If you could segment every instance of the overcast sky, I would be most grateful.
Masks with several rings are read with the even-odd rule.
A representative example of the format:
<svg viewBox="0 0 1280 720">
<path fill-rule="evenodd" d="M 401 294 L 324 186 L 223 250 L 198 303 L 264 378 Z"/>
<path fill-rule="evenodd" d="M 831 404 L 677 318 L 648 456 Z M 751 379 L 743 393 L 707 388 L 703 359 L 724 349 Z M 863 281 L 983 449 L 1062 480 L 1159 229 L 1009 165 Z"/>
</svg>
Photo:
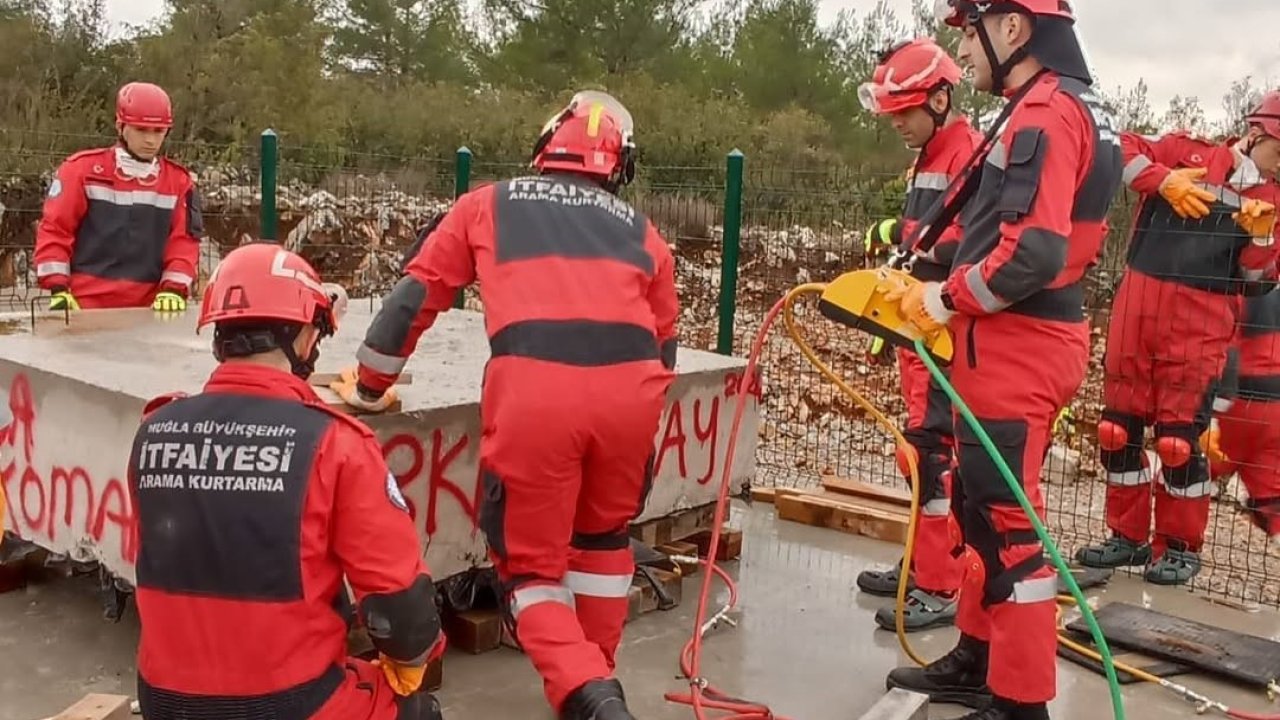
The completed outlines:
<svg viewBox="0 0 1280 720">
<path fill-rule="evenodd" d="M 1162 114 L 1170 98 L 1177 95 L 1198 96 L 1211 122 L 1222 117 L 1221 98 L 1233 80 L 1252 75 L 1256 85 L 1280 85 L 1280 37 L 1273 31 L 1280 26 L 1280 0 L 1077 0 L 1080 35 L 1104 89 L 1110 91 L 1118 85 L 1130 86 L 1145 78 L 1156 115 Z M 155 17 L 161 12 L 162 0 L 106 0 L 109 16 L 114 23 L 140 23 Z M 874 7 L 877 0 L 820 0 L 824 21 L 833 20 L 841 9 L 852 9 L 861 14 Z M 888 0 L 904 19 L 909 17 L 911 0 Z M 1205 12 L 1210 6 L 1218 12 Z"/>
</svg>

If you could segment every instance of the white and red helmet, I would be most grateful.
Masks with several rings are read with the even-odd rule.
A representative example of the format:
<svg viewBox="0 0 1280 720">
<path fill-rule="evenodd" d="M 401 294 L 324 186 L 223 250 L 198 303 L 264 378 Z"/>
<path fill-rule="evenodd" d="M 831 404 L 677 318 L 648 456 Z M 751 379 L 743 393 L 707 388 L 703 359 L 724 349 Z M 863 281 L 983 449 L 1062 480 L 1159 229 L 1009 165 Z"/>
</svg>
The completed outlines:
<svg viewBox="0 0 1280 720">
<path fill-rule="evenodd" d="M 1259 103 L 1244 119 L 1251 125 L 1257 125 L 1265 134 L 1280 140 L 1280 90 L 1275 90 L 1264 95 Z"/>
<path fill-rule="evenodd" d="M 961 69 L 945 50 L 930 38 L 918 38 L 898 43 L 883 54 L 880 63 L 874 70 L 872 81 L 861 85 L 858 92 L 859 99 L 864 109 L 877 114 L 892 114 L 914 107 L 924 106 L 934 92 L 945 87 L 955 87 L 963 76 Z"/>
</svg>

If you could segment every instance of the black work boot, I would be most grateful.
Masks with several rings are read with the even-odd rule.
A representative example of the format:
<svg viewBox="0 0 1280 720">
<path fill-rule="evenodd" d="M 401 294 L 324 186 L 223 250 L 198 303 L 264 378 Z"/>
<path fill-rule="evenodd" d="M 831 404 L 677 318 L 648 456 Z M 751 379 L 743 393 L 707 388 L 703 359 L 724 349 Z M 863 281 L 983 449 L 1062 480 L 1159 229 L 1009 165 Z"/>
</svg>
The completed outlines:
<svg viewBox="0 0 1280 720">
<path fill-rule="evenodd" d="M 992 694 L 986 683 L 988 667 L 988 643 L 962 633 L 956 647 L 945 656 L 924 667 L 911 666 L 893 669 L 886 678 L 886 689 L 899 688 L 928 695 L 932 702 L 961 704 L 973 708 L 985 708 L 992 700 Z"/>
<path fill-rule="evenodd" d="M 987 708 L 963 716 L 956 720 L 1050 720 L 1046 703 L 1024 704 L 996 697 Z"/>
<path fill-rule="evenodd" d="M 575 690 L 566 700 L 561 710 L 560 716 L 561 720 L 636 720 L 627 708 L 622 687 L 619 681 L 611 678 L 589 681 Z"/>
</svg>

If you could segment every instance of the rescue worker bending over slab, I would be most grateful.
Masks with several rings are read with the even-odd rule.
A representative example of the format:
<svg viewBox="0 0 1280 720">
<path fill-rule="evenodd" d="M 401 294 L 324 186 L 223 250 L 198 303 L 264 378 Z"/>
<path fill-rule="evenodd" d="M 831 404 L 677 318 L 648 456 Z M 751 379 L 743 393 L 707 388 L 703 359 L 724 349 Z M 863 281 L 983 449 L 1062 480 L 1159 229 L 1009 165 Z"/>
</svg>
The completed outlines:
<svg viewBox="0 0 1280 720">
<path fill-rule="evenodd" d="M 1222 480 L 1237 472 L 1249 496 L 1246 504 L 1252 520 L 1274 544 L 1280 545 L 1280 289 L 1274 289 L 1266 294 L 1248 298 L 1245 303 L 1244 317 L 1228 358 L 1215 407 L 1218 415 L 1199 440 L 1201 448 L 1209 462 L 1211 477 Z"/>
<path fill-rule="evenodd" d="M 347 296 L 337 286 L 325 286 L 304 259 L 276 245 L 259 243 L 235 248 L 216 268 L 203 295 L 199 328 L 214 324 L 213 351 L 219 363 L 200 394 L 161 396 L 148 404 L 129 459 L 129 482 L 138 516 L 137 602 L 142 626 L 138 659 L 138 698 L 146 719 L 235 718 L 242 720 L 441 720 L 435 697 L 420 689 L 428 661 L 444 651 L 433 586 L 407 505 L 383 459 L 379 443 L 366 424 L 326 407 L 308 383 L 322 340 L 334 332 Z M 357 613 L 380 656 L 375 664 L 348 657 L 345 577 L 354 592 Z"/>
<path fill-rule="evenodd" d="M 1142 195 L 1124 273 L 1110 315 L 1105 362 L 1104 411 L 1098 428 L 1101 463 L 1108 475 L 1106 520 L 1113 536 L 1102 544 L 1080 549 L 1076 559 L 1083 565 L 1107 568 L 1146 564 L 1145 580 L 1166 585 L 1186 583 L 1198 574 L 1212 491 L 1208 467 L 1197 441 L 1210 424 L 1215 387 L 1242 309 L 1242 295 L 1267 292 L 1280 248 L 1276 238 L 1275 208 L 1280 201 L 1280 92 L 1272 92 L 1246 118 L 1251 127 L 1246 138 L 1214 144 L 1179 133 L 1153 139 L 1127 133 L 1122 136 L 1128 185 Z M 1156 463 L 1143 449 L 1145 428 L 1154 425 Z M 1152 541 L 1153 480 L 1154 487 L 1154 536 Z"/>
<path fill-rule="evenodd" d="M 931 39 L 921 38 L 895 46 L 883 55 L 871 81 L 860 88 L 859 97 L 866 110 L 887 117 L 909 147 L 920 152 L 913 167 L 902 219 L 883 220 L 867 236 L 888 237 L 907 254 L 914 248 L 904 245 L 918 238 L 918 223 L 967 167 L 982 138 L 964 116 L 952 112 L 952 91 L 963 75 L 955 61 Z M 908 416 L 903 434 L 914 450 L 921 483 L 921 508 L 904 623 L 909 632 L 953 623 L 956 611 L 956 598 L 963 576 L 963 564 L 953 553 L 962 543 L 951 503 L 951 468 L 954 444 L 951 403 L 915 352 L 898 348 L 897 359 Z M 927 255 L 914 258 L 911 275 L 923 281 L 945 281 L 961 237 L 959 221 L 950 223 Z M 887 597 L 896 596 L 902 561 L 890 571 L 863 571 L 857 578 L 858 587 L 871 594 Z M 876 613 L 877 624 L 890 631 L 896 628 L 895 608 L 883 608 Z M 909 478 L 909 468 L 904 457 L 899 457 L 900 470 Z"/>
<path fill-rule="evenodd" d="M 116 108 L 116 128 L 120 138 L 115 146 L 83 151 L 72 155 L 59 167 L 49 189 L 36 234 L 34 260 L 39 286 L 52 294 L 50 310 L 72 310 L 98 308 L 150 307 L 163 312 L 183 312 L 196 275 L 203 227 L 200 198 L 191 172 L 159 153 L 174 120 L 170 100 L 163 89 L 148 83 L 129 83 L 119 90 Z"/>
<path fill-rule="evenodd" d="M 1118 137 L 1091 84 L 1068 4 L 1055 0 L 1021 0 L 993 3 L 953 0 L 942 7 L 947 24 L 963 28 L 959 58 L 973 66 L 975 87 L 1009 99 L 1011 113 L 983 165 L 979 188 L 963 210 L 964 231 L 951 273 L 945 281 L 905 285 L 889 295 L 901 297 L 902 311 L 928 336 L 948 325 L 956 343 L 950 379 L 1002 454 L 1038 514 L 1046 506 L 1039 479 L 1054 420 L 1083 382 L 1090 353 L 1090 332 L 1083 308 L 1083 276 L 1100 254 L 1106 231 L 1106 215 L 1121 182 L 1122 160 Z M 967 720 L 1043 720 L 1056 693 L 1056 579 L 1033 527 L 996 465 L 965 420 L 956 418 L 958 496 L 962 495 L 967 568 L 956 620 L 962 636 L 954 650 L 925 667 L 903 667 L 890 672 L 886 685 L 928 694 L 937 702 L 962 702 L 978 709 Z"/>
<path fill-rule="evenodd" d="M 547 700 L 563 719 L 626 720 L 632 718 L 613 670 L 628 610 L 628 591 L 635 568 L 627 527 L 642 511 L 651 485 L 654 442 L 675 364 L 677 306 L 672 253 L 652 222 L 614 194 L 634 175 L 631 115 L 615 99 L 602 93 L 580 93 L 545 126 L 532 157 L 541 175 L 495 183 L 462 195 L 431 234 L 377 314 L 358 353 L 358 377 L 333 386 L 348 403 L 375 410 L 387 407 L 391 386 L 426 329 L 450 306 L 458 290 L 478 280 L 491 352 L 482 383 L 480 467 L 484 493 L 480 522 L 505 593 L 514 635 L 543 678 Z"/>
</svg>

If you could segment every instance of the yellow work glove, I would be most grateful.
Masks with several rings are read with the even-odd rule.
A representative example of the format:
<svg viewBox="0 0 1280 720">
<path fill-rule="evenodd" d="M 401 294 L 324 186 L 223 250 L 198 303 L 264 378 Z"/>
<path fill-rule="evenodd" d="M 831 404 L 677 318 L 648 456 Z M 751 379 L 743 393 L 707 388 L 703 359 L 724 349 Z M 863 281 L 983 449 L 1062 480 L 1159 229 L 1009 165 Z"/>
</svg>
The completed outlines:
<svg viewBox="0 0 1280 720">
<path fill-rule="evenodd" d="M 1202 433 L 1199 439 L 1199 444 L 1203 453 L 1211 464 L 1220 464 L 1229 462 L 1229 458 L 1223 452 L 1220 447 L 1220 429 L 1217 419 L 1212 419 L 1209 428 Z"/>
<path fill-rule="evenodd" d="M 893 234 L 898 222 L 898 219 L 887 219 L 874 224 L 868 229 L 864 239 L 864 251 L 867 256 L 876 256 L 888 251 L 894 246 Z"/>
<path fill-rule="evenodd" d="M 1075 427 L 1073 423 L 1074 417 L 1069 406 L 1063 408 L 1057 416 L 1053 424 L 1052 433 L 1055 435 L 1073 435 L 1075 431 Z"/>
<path fill-rule="evenodd" d="M 398 662 L 379 652 L 379 658 L 372 663 L 380 667 L 394 692 L 401 696 L 407 696 L 419 690 L 425 677 L 427 666 L 426 662 L 418 666 L 407 665 Z"/>
<path fill-rule="evenodd" d="M 1253 238 L 1270 241 L 1274 235 L 1276 220 L 1276 207 L 1272 204 L 1264 201 L 1253 199 L 1246 199 L 1242 205 L 1241 210 L 1233 214 L 1233 218 L 1240 227 Z"/>
<path fill-rule="evenodd" d="M 358 386 L 358 373 L 356 368 L 347 368 L 340 372 L 339 379 L 330 383 L 329 387 L 348 405 L 370 412 L 383 412 L 395 402 L 397 396 L 394 388 L 389 388 L 381 397 L 372 398 L 361 392 Z"/>
<path fill-rule="evenodd" d="M 167 291 L 164 291 L 157 294 L 152 305 L 153 310 L 161 312 L 182 312 L 186 310 L 186 300 L 181 296 L 175 293 Z"/>
<path fill-rule="evenodd" d="M 65 290 L 53 293 L 49 307 L 50 311 L 59 310 L 68 310 L 77 311 L 81 309 L 75 297 L 69 292 Z"/>
<path fill-rule="evenodd" d="M 899 302 L 902 314 L 919 329 L 922 334 L 931 339 L 945 328 L 953 313 L 947 310 L 941 301 L 940 284 L 935 282 L 922 282 L 899 286 L 886 293 L 885 300 L 891 302 Z"/>
<path fill-rule="evenodd" d="M 1209 203 L 1215 200 L 1214 194 L 1196 185 L 1196 181 L 1202 179 L 1207 172 L 1205 168 L 1184 168 L 1172 170 L 1159 187 L 1159 194 L 1165 198 L 1180 217 L 1199 219 L 1209 215 Z"/>
</svg>

